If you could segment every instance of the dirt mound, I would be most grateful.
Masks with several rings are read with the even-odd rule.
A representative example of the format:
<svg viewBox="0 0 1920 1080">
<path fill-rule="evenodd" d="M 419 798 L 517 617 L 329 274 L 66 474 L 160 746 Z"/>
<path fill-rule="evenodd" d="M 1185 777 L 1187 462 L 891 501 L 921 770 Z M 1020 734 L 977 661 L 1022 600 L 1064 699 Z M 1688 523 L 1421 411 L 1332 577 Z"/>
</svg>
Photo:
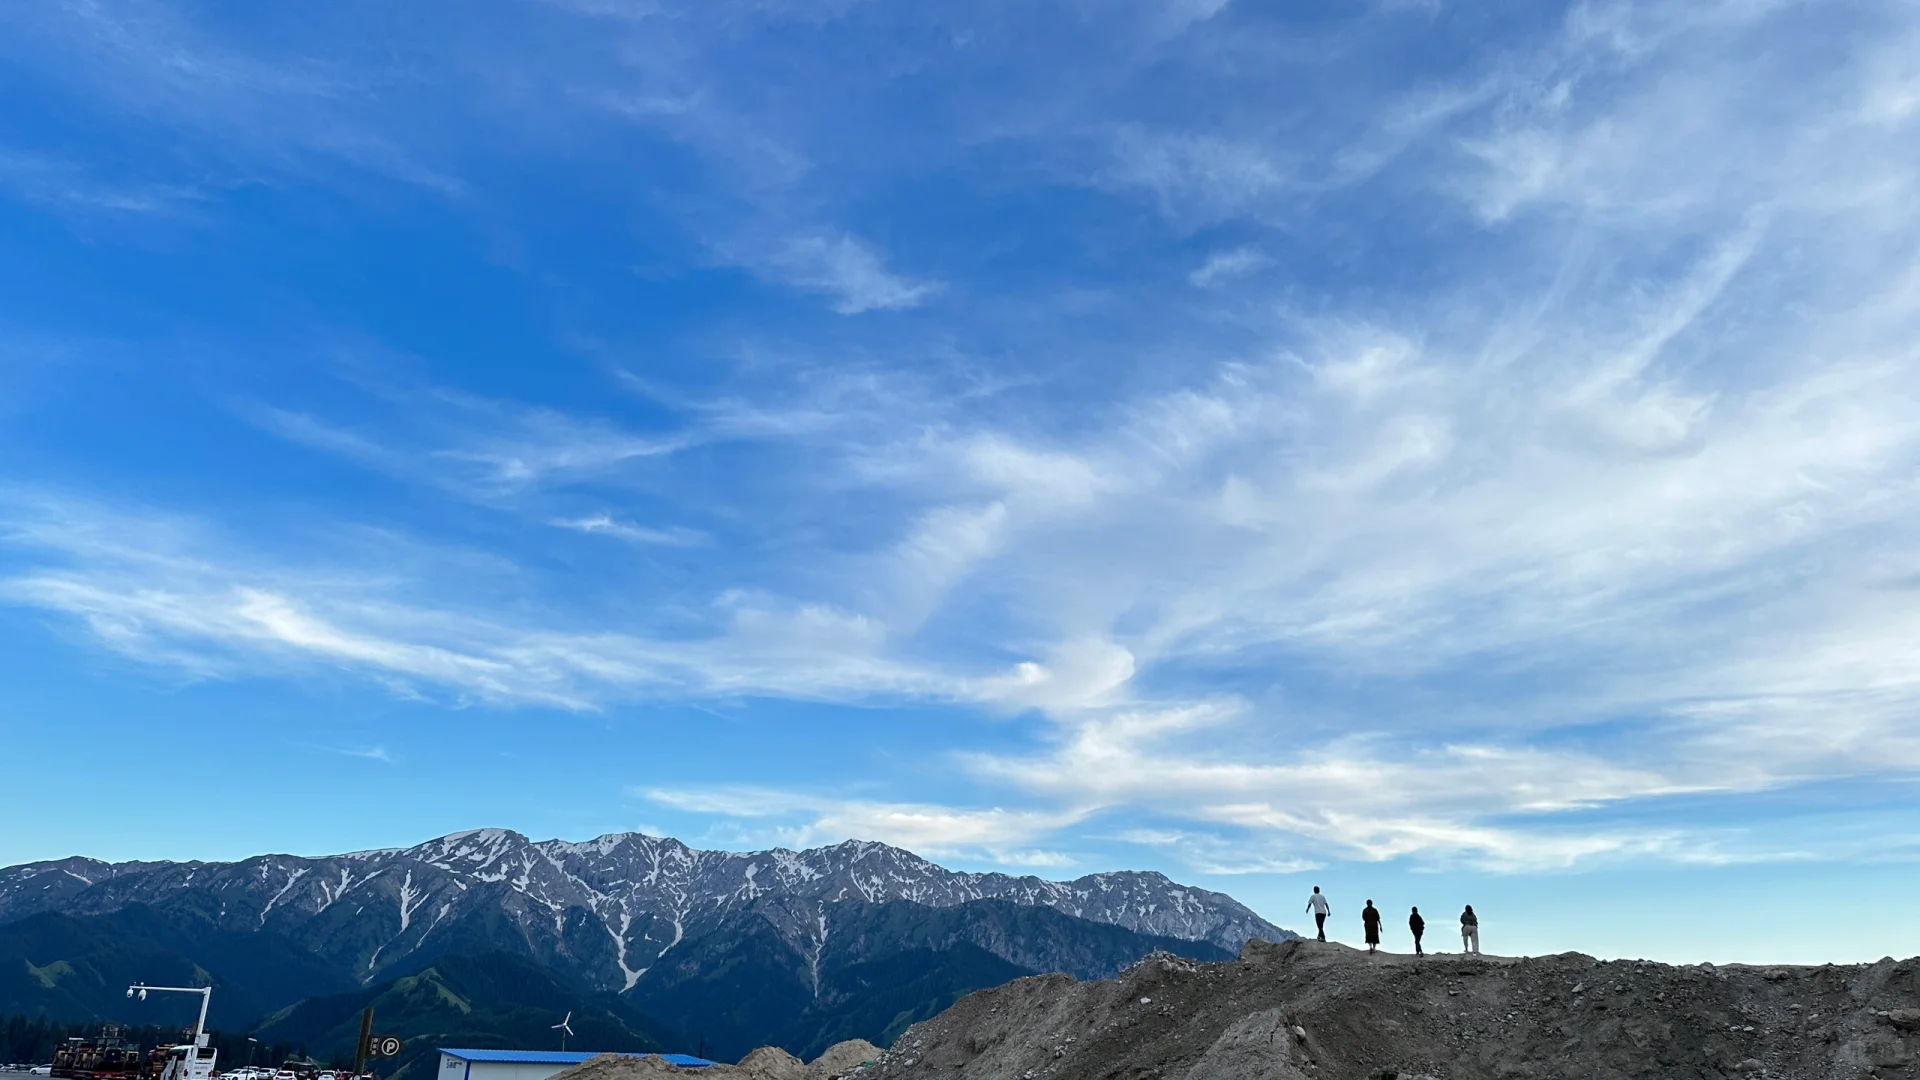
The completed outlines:
<svg viewBox="0 0 1920 1080">
<path fill-rule="evenodd" d="M 1808 1078 L 1920 1076 L 1920 961 L 1883 961 L 1869 966 L 1679 968 L 1639 961 L 1600 961 L 1577 953 L 1535 958 L 1370 955 L 1332 943 L 1254 941 L 1236 963 L 1198 964 L 1162 954 L 1151 957 L 1113 980 L 1078 984 L 1066 976 L 1039 976 L 972 994 L 945 1012 L 908 1029 L 879 1063 L 852 1074 L 860 1080 L 1304 1080 L 1521 1080 L 1572 1077 Z"/>
<path fill-rule="evenodd" d="M 831 1047 L 811 1064 L 805 1064 L 783 1049 L 761 1046 L 736 1065 L 721 1064 L 695 1068 L 677 1067 L 653 1056 L 602 1054 L 555 1074 L 554 1080 L 652 1080 L 663 1077 L 701 1077 L 705 1080 L 834 1080 L 858 1070 L 863 1063 L 878 1060 L 883 1052 L 865 1040 L 851 1040 Z"/>
<path fill-rule="evenodd" d="M 741 1077 L 749 1077 L 753 1080 L 806 1080 L 807 1070 L 803 1062 L 784 1050 L 774 1047 L 760 1047 L 743 1058 L 737 1066 L 732 1067 Z M 702 1075 L 717 1075 L 713 1069 L 702 1069 Z"/>
<path fill-rule="evenodd" d="M 837 1080 L 859 1069 L 863 1064 L 877 1062 L 884 1054 L 880 1048 L 862 1038 L 836 1043 L 806 1067 L 805 1080 Z"/>
<path fill-rule="evenodd" d="M 604 1053 L 563 1070 L 557 1075 L 572 1080 L 651 1080 L 658 1077 L 679 1076 L 688 1072 L 653 1056 L 642 1057 Z"/>
<path fill-rule="evenodd" d="M 777 1047 L 763 1046 L 751 1052 L 736 1065 L 700 1069 L 703 1076 L 736 1076 L 758 1080 L 806 1080 L 807 1074 L 806 1066 L 802 1061 L 786 1051 Z"/>
</svg>

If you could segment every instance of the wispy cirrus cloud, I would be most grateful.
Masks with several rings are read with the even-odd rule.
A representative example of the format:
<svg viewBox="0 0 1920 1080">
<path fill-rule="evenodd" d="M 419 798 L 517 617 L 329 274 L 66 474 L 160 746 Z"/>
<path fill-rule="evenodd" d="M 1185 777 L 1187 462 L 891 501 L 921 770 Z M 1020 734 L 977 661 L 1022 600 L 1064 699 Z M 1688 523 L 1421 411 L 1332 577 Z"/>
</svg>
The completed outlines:
<svg viewBox="0 0 1920 1080">
<path fill-rule="evenodd" d="M 404 395 L 409 423 L 370 432 L 336 424 L 304 412 L 265 405 L 248 406 L 243 414 L 265 429 L 292 442 L 350 459 L 370 468 L 443 487 L 478 499 L 500 499 L 541 485 L 601 477 L 625 467 L 675 454 L 701 438 L 683 431 L 641 435 L 599 419 L 578 417 L 552 410 L 451 394 L 437 389 Z"/>
<path fill-rule="evenodd" d="M 174 5 L 153 0 L 107 6 L 80 2 L 9 11 L 4 17 L 6 48 L 20 67 L 92 106 L 107 105 L 134 124 L 168 129 L 175 136 L 143 163 L 152 173 L 173 172 L 173 179 L 151 174 L 121 187 L 119 196 L 95 191 L 95 199 L 126 202 L 128 190 L 148 193 L 131 197 L 143 203 L 163 192 L 191 191 L 213 177 L 222 187 L 240 187 L 269 177 L 311 179 L 339 169 L 376 175 L 450 195 L 460 191 L 460 183 L 395 136 L 390 113 L 380 110 L 380 77 L 344 57 L 321 58 L 309 49 L 275 56 L 260 55 L 258 42 L 233 42 Z M 62 189 L 77 197 L 85 189 L 69 186 Z"/>
<path fill-rule="evenodd" d="M 1227 281 L 1247 275 L 1272 264 L 1273 260 L 1255 248 L 1249 246 L 1211 253 L 1203 264 L 1189 274 L 1190 283 L 1202 288 L 1210 288 Z"/>
<path fill-rule="evenodd" d="M 1390 859 L 1533 871 L 1636 858 L 1700 864 L 1803 854 L 1669 809 L 1920 774 L 1913 607 L 1920 417 L 1916 23 L 1907 9 L 1617 2 L 1570 5 L 1482 42 L 1381 6 L 1310 28 L 1247 5 L 1138 5 L 1095 25 L 1001 7 L 1018 40 L 959 14 L 870 5 L 818 10 L 738 5 L 716 24 L 673 5 L 551 4 L 528 17 L 571 48 L 566 72 L 535 74 L 513 50 L 463 37 L 431 55 L 465 58 L 441 92 L 495 109 L 489 129 L 530 173 L 645 178 L 594 194 L 594 235 L 622 268 L 639 260 L 607 221 L 630 221 L 692 277 L 722 262 L 850 316 L 791 329 L 786 303 L 732 308 L 729 295 L 599 283 L 598 302 L 579 302 L 578 237 L 541 234 L 552 198 L 485 228 L 500 262 L 578 310 L 619 309 L 599 358 L 645 406 L 594 385 L 542 399 L 370 381 L 344 406 L 286 397 L 246 412 L 258 429 L 490 512 L 509 508 L 528 529 L 425 514 L 419 529 L 501 547 L 503 586 L 403 556 L 405 536 L 348 553 L 270 535 L 238 507 L 186 519 L 51 499 L 12 508 L 0 596 L 141 662 L 206 679 L 341 672 L 447 702 L 589 710 L 643 700 L 758 696 L 849 704 L 934 703 L 979 719 L 926 737 L 964 794 L 819 795 L 768 784 L 647 789 L 642 798 L 797 843 L 856 835 L 1043 866 L 1097 831 L 1218 874 Z M 15 17 L 84 60 L 74 81 L 118 64 L 134 76 L 114 107 L 188 131 L 194 108 L 239 130 L 235 159 L 300 162 L 403 144 L 407 123 L 468 115 L 427 94 L 369 117 L 370 85 L 319 61 L 281 73 L 174 16 L 151 23 L 77 8 Z M 676 579 L 581 569 L 606 606 L 531 569 L 611 548 L 570 533 L 672 550 Z M 328 121 L 271 138 L 295 102 Z"/>
<path fill-rule="evenodd" d="M 556 527 L 594 535 L 603 535 L 635 544 L 677 547 L 695 546 L 705 542 L 708 538 L 698 531 L 681 527 L 656 528 L 619 521 L 606 513 L 572 519 L 557 519 L 550 523 Z"/>
<path fill-rule="evenodd" d="M 1256 215 L 1281 200 L 1296 183 L 1278 149 L 1253 140 L 1181 131 L 1160 133 L 1127 128 L 1114 140 L 1113 162 L 1100 177 L 1103 182 L 1123 189 L 1132 188 L 1151 195 L 1164 214 L 1185 228 L 1196 229 L 1246 215 Z"/>
<path fill-rule="evenodd" d="M 174 216 L 187 213 L 206 196 L 190 186 L 143 181 L 117 182 L 94 175 L 91 171 L 71 161 L 37 154 L 0 150 L 0 188 L 9 189 L 21 198 L 73 214 L 116 216 Z"/>
<path fill-rule="evenodd" d="M 801 289 L 830 296 L 834 310 L 843 315 L 856 315 L 872 311 L 890 311 L 917 308 L 940 289 L 937 283 L 903 277 L 888 270 L 879 254 L 869 245 L 849 235 L 812 234 L 792 238 L 763 255 L 745 256 L 763 274 Z"/>
<path fill-rule="evenodd" d="M 362 746 L 332 746 L 313 744 L 302 744 L 302 748 L 315 752 L 377 762 L 383 764 L 395 764 L 396 760 L 387 747 L 378 745 Z"/>
<path fill-rule="evenodd" d="M 1028 846 L 1038 839 L 1055 835 L 1085 815 L 1071 811 L 1036 811 L 995 808 L 970 809 L 931 804 L 854 799 L 763 788 L 741 787 L 678 788 L 647 787 L 634 789 L 628 794 L 671 809 L 754 823 L 773 842 L 804 846 L 851 836 L 876 839 L 935 856 L 985 856 L 1006 865 L 1040 867 L 1072 865 L 1072 856 Z"/>
</svg>

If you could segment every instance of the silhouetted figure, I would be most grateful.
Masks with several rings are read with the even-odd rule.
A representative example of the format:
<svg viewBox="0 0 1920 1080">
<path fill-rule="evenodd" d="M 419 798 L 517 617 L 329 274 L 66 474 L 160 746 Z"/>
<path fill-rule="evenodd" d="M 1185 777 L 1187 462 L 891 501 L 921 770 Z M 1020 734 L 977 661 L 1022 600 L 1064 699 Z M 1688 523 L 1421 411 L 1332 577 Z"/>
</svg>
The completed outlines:
<svg viewBox="0 0 1920 1080">
<path fill-rule="evenodd" d="M 1480 953 L 1478 919 L 1470 904 L 1465 907 L 1460 919 L 1464 952 L 1476 955 Z"/>
<path fill-rule="evenodd" d="M 1415 905 L 1412 909 L 1409 921 L 1409 925 L 1415 947 L 1416 956 L 1424 955 L 1422 948 L 1422 938 L 1425 924 Z"/>
<path fill-rule="evenodd" d="M 1381 918 L 1380 913 L 1373 905 L 1370 899 L 1366 901 L 1362 914 L 1366 945 L 1370 953 L 1376 952 L 1380 942 L 1380 930 Z"/>
<path fill-rule="evenodd" d="M 1306 909 L 1313 914 L 1316 920 L 1317 940 L 1322 942 L 1326 941 L 1324 928 L 1326 920 L 1330 913 L 1330 905 L 1319 887 L 1315 886 Z"/>
</svg>

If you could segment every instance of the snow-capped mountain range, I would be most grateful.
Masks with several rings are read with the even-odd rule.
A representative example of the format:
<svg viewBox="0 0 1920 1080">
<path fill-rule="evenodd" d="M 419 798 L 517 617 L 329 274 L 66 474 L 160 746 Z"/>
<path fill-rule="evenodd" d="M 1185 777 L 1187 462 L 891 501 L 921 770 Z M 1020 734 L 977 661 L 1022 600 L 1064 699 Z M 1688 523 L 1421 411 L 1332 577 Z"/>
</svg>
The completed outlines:
<svg viewBox="0 0 1920 1080">
<path fill-rule="evenodd" d="M 828 904 L 906 902 L 940 909 L 986 899 L 1036 906 L 1141 933 L 1238 949 L 1249 937 L 1292 937 L 1225 894 L 1182 886 L 1153 871 L 1098 874 L 1067 882 L 951 871 L 901 849 L 861 840 L 801 851 L 724 852 L 693 849 L 673 839 L 623 832 L 584 842 L 533 841 L 510 830 L 482 829 L 442 837 L 413 847 L 318 857 L 264 855 L 233 863 L 103 862 L 79 857 L 0 868 L 0 923 L 47 911 L 76 916 L 107 914 L 134 904 L 192 913 L 227 929 L 272 931 L 352 970 L 363 982 L 423 957 L 476 948 L 504 948 L 525 954 L 603 989 L 627 991 L 680 943 L 748 910 L 761 914 L 797 949 L 819 951 L 829 928 Z"/>
</svg>

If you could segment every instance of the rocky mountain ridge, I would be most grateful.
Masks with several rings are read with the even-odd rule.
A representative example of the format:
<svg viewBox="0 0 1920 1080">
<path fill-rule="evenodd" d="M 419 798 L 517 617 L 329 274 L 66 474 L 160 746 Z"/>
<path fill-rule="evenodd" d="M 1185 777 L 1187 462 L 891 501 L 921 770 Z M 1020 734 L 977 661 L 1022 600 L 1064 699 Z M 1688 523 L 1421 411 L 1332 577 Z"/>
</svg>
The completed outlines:
<svg viewBox="0 0 1920 1080">
<path fill-rule="evenodd" d="M 1099 874 L 1068 881 L 950 871 L 902 849 L 863 840 L 801 851 L 700 851 L 670 838 L 620 832 L 584 842 L 539 841 L 502 829 L 480 829 L 442 837 L 411 847 L 316 857 L 265 855 L 235 862 L 103 862 L 79 857 L 0 868 L 0 923 L 42 912 L 97 916 L 138 904 L 191 912 L 226 930 L 271 930 L 352 971 L 362 981 L 407 969 L 438 953 L 509 947 L 597 988 L 626 992 L 679 945 L 751 907 L 797 949 L 820 951 L 829 926 L 825 906 L 848 900 L 869 904 L 903 901 L 942 909 L 984 899 L 1038 907 L 1144 934 L 1237 949 L 1248 939 L 1292 937 L 1224 894 L 1182 886 L 1152 871 Z"/>
<path fill-rule="evenodd" d="M 727 1060 L 769 1043 L 809 1059 L 839 1041 L 860 1037 L 885 1046 L 908 1024 L 930 1017 L 971 991 L 1031 975 L 1055 971 L 1081 980 L 1111 977 L 1148 954 L 1167 950 L 1193 959 L 1224 960 L 1234 955 L 1209 943 L 1151 936 L 1069 915 L 1049 907 L 989 899 L 936 908 L 900 900 L 878 905 L 850 899 L 826 907 L 818 946 L 802 950 L 783 938 L 761 909 L 778 901 L 762 901 L 702 934 L 691 936 L 660 960 L 624 999 L 645 1013 L 682 1030 L 703 1033 L 706 1046 Z"/>
</svg>

